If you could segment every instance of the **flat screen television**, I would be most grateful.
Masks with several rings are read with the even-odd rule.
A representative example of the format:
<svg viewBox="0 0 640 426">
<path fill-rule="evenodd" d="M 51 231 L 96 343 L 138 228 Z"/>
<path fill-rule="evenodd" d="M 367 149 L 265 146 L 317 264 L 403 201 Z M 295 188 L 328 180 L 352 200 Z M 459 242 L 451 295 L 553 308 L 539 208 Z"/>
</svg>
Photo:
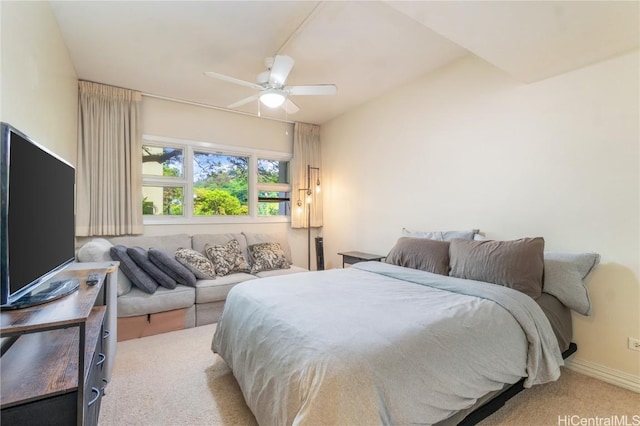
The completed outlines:
<svg viewBox="0 0 640 426">
<path fill-rule="evenodd" d="M 47 302 L 71 293 L 78 288 L 79 282 L 73 279 L 56 279 L 55 275 L 75 258 L 75 168 L 71 165 L 35 142 L 9 124 L 0 123 L 0 170 L 1 184 L 0 239 L 1 250 L 0 303 L 3 309 L 24 307 Z"/>
</svg>

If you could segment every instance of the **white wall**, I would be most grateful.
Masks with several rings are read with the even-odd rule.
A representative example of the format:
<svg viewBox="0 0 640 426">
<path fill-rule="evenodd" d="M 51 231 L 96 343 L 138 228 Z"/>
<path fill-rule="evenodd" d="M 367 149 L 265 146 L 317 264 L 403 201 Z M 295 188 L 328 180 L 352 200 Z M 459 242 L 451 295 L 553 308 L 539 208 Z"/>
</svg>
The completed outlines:
<svg viewBox="0 0 640 426">
<path fill-rule="evenodd" d="M 9 123 L 39 143 L 71 163 L 76 165 L 77 147 L 77 117 L 78 93 L 77 76 L 48 1 L 0 1 L 1 27 L 0 120 Z"/>
<path fill-rule="evenodd" d="M 142 105 L 143 125 L 143 133 L 149 135 L 205 142 L 224 145 L 247 147 L 262 150 L 292 153 L 293 145 L 293 125 L 291 124 L 182 103 L 144 96 Z M 201 233 L 254 232 L 287 234 L 291 245 L 294 265 L 307 267 L 307 230 L 292 230 L 289 221 L 285 223 L 200 224 L 162 225 L 144 225 L 144 235 L 164 235 L 180 233 L 194 234 Z"/>
<path fill-rule="evenodd" d="M 526 236 L 544 236 L 547 250 L 578 252 L 595 251 L 603 257 L 589 284 L 594 306 L 591 318 L 574 315 L 575 340 L 580 347 L 575 360 L 583 360 L 640 378 L 640 353 L 627 349 L 627 336 L 640 338 L 639 109 L 639 56 L 638 51 L 533 84 L 520 84 L 501 71 L 472 55 L 358 108 L 322 126 L 325 210 L 324 243 L 327 266 L 339 266 L 339 250 L 360 250 L 386 255 L 404 227 L 423 231 L 479 228 L 491 239 L 514 239 Z"/>
</svg>

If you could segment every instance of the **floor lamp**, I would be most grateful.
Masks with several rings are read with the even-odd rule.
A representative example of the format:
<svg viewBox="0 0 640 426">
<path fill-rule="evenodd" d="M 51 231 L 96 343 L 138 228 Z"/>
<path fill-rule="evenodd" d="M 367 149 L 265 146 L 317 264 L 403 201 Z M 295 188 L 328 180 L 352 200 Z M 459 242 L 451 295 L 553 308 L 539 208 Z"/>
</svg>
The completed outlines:
<svg viewBox="0 0 640 426">
<path fill-rule="evenodd" d="M 318 194 L 320 191 L 320 181 L 319 177 L 320 173 L 320 168 L 307 165 L 306 178 L 306 188 L 300 188 L 299 191 L 297 205 L 300 212 L 302 208 L 302 202 L 300 198 L 300 192 L 304 191 L 306 195 L 307 211 L 307 228 L 308 250 L 308 268 L 310 271 L 311 257 L 311 243 L 310 239 L 311 229 L 311 205 L 313 201 L 313 191 L 311 183 L 312 179 L 312 174 L 315 170 L 316 178 L 315 190 Z"/>
</svg>

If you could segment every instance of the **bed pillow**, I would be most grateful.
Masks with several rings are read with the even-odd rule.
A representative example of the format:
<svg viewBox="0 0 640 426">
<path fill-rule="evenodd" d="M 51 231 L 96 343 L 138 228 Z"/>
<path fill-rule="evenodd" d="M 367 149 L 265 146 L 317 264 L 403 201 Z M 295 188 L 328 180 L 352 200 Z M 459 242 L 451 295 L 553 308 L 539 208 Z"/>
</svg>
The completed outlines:
<svg viewBox="0 0 640 426">
<path fill-rule="evenodd" d="M 540 296 L 542 290 L 544 265 L 543 255 L 544 251 L 544 239 L 540 237 L 534 238 L 524 238 L 512 241 L 502 241 L 488 240 L 482 241 L 455 239 L 451 242 L 449 250 L 450 260 L 450 276 L 502 285 L 522 292 L 535 299 Z"/>
<path fill-rule="evenodd" d="M 189 270 L 199 279 L 209 279 L 207 280 L 215 279 L 216 273 L 214 266 L 210 260 L 205 256 L 203 254 L 191 249 L 185 248 L 179 248 L 175 254 L 175 259 Z"/>
<path fill-rule="evenodd" d="M 249 245 L 248 250 L 251 266 L 251 273 L 253 274 L 264 271 L 283 269 L 289 269 L 290 265 L 280 244 L 275 242 L 266 242 Z"/>
<path fill-rule="evenodd" d="M 596 253 L 588 253 L 576 254 L 566 253 L 546 252 L 544 255 L 544 279 L 543 292 L 553 295 L 558 299 L 566 306 L 576 312 L 586 316 L 591 315 L 591 304 L 585 280 L 595 268 L 598 264 L 600 260 L 600 255 Z"/>
<path fill-rule="evenodd" d="M 400 237 L 394 246 L 386 257 L 385 262 L 396 265 L 425 271 L 443 275 L 449 275 L 449 249 L 450 243 L 447 241 L 441 241 L 423 238 Z"/>
<path fill-rule="evenodd" d="M 110 252 L 112 259 L 120 262 L 120 268 L 126 276 L 130 279 L 132 284 L 141 290 L 152 295 L 158 289 L 158 283 L 136 264 L 130 256 L 128 255 L 126 246 L 117 245 L 110 248 Z"/>
<path fill-rule="evenodd" d="M 153 263 L 160 269 L 175 280 L 179 284 L 195 287 L 196 285 L 196 275 L 175 259 L 175 256 L 163 250 L 154 248 L 150 248 L 148 251 L 149 260 Z"/>
<path fill-rule="evenodd" d="M 133 259 L 135 263 L 160 285 L 169 289 L 174 289 L 178 283 L 174 279 L 156 266 L 149 258 L 146 250 L 140 247 L 131 247 L 127 249 L 127 254 Z"/>
<path fill-rule="evenodd" d="M 462 239 L 473 240 L 475 236 L 479 231 L 479 229 L 475 229 L 464 231 L 410 231 L 403 227 L 401 237 L 423 238 L 442 241 L 450 241 L 454 239 Z"/>
<path fill-rule="evenodd" d="M 244 272 L 250 272 L 250 267 L 245 257 L 241 251 L 239 242 L 235 239 L 234 239 L 223 245 L 205 244 L 205 254 L 215 266 L 216 273 L 220 276 L 228 275 L 233 273 Z"/>
</svg>

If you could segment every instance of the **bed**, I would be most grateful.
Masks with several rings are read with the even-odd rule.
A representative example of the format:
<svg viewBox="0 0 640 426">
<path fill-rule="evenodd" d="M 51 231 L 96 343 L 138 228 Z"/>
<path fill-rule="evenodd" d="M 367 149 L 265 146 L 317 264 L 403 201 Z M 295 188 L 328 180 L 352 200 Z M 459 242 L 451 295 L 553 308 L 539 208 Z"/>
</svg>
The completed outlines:
<svg viewBox="0 0 640 426">
<path fill-rule="evenodd" d="M 563 362 L 562 352 L 570 351 L 571 317 L 569 310 L 556 296 L 544 293 L 537 300 L 513 288 L 381 262 L 364 262 L 346 268 L 254 280 L 235 286 L 228 295 L 223 314 L 212 342 L 212 350 L 226 361 L 238 382 L 248 405 L 261 425 L 320 424 L 455 424 L 476 419 L 479 407 L 521 388 L 557 380 Z"/>
</svg>

